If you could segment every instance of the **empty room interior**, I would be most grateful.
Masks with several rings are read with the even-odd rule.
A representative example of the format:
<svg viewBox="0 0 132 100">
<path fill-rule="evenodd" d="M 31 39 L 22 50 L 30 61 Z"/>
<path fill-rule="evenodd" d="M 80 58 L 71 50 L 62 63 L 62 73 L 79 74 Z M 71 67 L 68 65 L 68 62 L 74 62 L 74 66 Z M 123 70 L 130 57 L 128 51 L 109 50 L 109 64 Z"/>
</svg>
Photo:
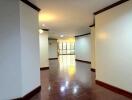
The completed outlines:
<svg viewBox="0 0 132 100">
<path fill-rule="evenodd" d="M 132 0 L 0 0 L 0 100 L 132 100 Z"/>
</svg>

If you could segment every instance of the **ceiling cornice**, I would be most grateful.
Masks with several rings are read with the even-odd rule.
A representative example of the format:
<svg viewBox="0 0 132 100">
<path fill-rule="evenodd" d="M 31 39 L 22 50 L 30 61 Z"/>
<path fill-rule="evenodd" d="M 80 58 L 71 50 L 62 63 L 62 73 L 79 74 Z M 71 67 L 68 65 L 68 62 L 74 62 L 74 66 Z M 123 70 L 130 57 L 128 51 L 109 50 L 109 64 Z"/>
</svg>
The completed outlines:
<svg viewBox="0 0 132 100">
<path fill-rule="evenodd" d="M 41 9 L 29 1 L 27 0 L 20 0 L 32 8 L 39 12 Z"/>
<path fill-rule="evenodd" d="M 88 33 L 84 34 L 75 36 L 75 38 L 84 36 L 89 35 L 92 33 Z"/>
<path fill-rule="evenodd" d="M 94 11 L 94 15 L 97 15 L 103 12 L 115 7 L 119 5 L 128 1 L 131 1 L 129 0 L 121 0 L 108 6 L 95 12 Z"/>
</svg>

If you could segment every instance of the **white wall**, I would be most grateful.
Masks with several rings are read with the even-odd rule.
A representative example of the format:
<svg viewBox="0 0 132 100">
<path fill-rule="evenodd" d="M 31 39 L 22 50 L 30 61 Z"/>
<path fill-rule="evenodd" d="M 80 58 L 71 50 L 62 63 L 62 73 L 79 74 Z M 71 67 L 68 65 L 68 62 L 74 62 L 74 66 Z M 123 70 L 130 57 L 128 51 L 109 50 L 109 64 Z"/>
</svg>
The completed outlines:
<svg viewBox="0 0 132 100">
<path fill-rule="evenodd" d="M 38 14 L 38 12 L 37 12 L 25 4 L 17 0 L 9 1 L 11 0 L 1 0 L 0 3 L 0 23 L 0 72 L 0 100 L 9 100 L 21 97 L 25 95 L 27 93 L 31 91 L 40 85 L 39 55 L 39 51 L 38 22 L 37 18 Z"/>
<path fill-rule="evenodd" d="M 45 67 L 49 67 L 49 62 L 48 57 L 49 59 L 49 55 L 48 52 L 49 54 L 48 47 L 48 33 L 49 32 L 45 31 L 43 33 L 39 35 L 40 49 L 40 66 L 41 68 Z"/>
<path fill-rule="evenodd" d="M 96 16 L 96 30 L 95 28 L 96 34 L 96 58 L 96 79 L 104 82 L 117 87 L 123 89 L 127 91 L 132 92 L 132 77 L 131 79 L 132 73 L 132 2 L 131 0 L 123 4 L 113 8 L 100 14 Z"/>
<path fill-rule="evenodd" d="M 97 69 L 95 67 L 95 26 L 91 27 L 90 26 L 91 34 L 91 66 L 93 69 Z"/>
<path fill-rule="evenodd" d="M 75 49 L 76 59 L 81 60 L 87 61 L 91 61 L 91 39 L 90 35 L 85 35 L 87 36 L 76 37 L 75 45 Z"/>
<path fill-rule="evenodd" d="M 0 100 L 8 100 L 12 98 L 20 97 L 21 95 L 21 77 L 20 58 L 20 27 L 19 16 L 20 18 L 19 11 L 19 4 L 18 0 L 0 0 Z"/>
<path fill-rule="evenodd" d="M 57 45 L 57 40 L 50 40 L 49 38 L 49 58 L 58 58 L 57 52 L 57 48 L 58 44 Z"/>
<path fill-rule="evenodd" d="M 40 86 L 40 63 L 39 46 L 39 35 L 38 31 L 39 27 L 38 20 L 38 12 L 24 3 L 22 2 L 20 2 L 20 24 L 21 40 L 21 61 L 22 83 L 22 96 L 23 96 L 33 90 L 37 87 Z"/>
</svg>

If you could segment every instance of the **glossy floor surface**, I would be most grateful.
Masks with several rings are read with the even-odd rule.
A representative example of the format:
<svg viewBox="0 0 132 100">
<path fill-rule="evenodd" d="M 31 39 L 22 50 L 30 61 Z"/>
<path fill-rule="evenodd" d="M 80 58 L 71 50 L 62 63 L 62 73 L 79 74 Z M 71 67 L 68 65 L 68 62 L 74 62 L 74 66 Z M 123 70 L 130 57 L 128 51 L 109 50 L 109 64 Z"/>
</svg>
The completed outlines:
<svg viewBox="0 0 132 100">
<path fill-rule="evenodd" d="M 41 84 L 42 88 L 41 93 L 40 93 L 32 98 L 32 100 L 131 100 L 128 98 L 110 91 L 106 89 L 95 84 L 95 73 L 90 71 L 90 64 L 80 62 L 76 62 L 75 60 L 75 56 L 71 55 L 65 55 L 59 57 L 59 60 L 50 60 L 50 70 L 45 70 L 41 71 Z"/>
</svg>

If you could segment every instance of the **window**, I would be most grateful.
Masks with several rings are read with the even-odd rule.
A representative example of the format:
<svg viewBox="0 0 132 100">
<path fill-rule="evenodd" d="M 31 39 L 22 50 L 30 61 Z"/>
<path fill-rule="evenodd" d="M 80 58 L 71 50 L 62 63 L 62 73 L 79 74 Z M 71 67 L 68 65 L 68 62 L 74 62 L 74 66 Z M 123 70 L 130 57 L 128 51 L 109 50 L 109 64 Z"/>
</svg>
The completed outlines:
<svg viewBox="0 0 132 100">
<path fill-rule="evenodd" d="M 75 43 L 73 42 L 59 42 L 59 54 L 62 55 L 74 55 L 75 53 Z"/>
</svg>

